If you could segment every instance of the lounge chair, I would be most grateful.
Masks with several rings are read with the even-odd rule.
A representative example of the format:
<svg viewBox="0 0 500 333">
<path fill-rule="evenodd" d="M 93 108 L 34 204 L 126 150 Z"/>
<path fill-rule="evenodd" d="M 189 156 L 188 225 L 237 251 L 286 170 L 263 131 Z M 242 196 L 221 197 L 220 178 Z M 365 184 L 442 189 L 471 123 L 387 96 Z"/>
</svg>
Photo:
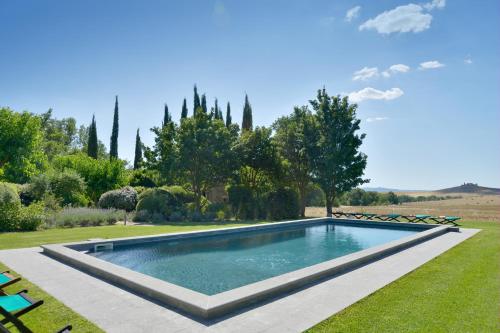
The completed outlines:
<svg viewBox="0 0 500 333">
<path fill-rule="evenodd" d="M 432 215 L 421 214 L 418 214 L 414 215 L 410 215 L 406 216 L 404 215 L 400 217 L 404 219 L 405 219 L 409 222 L 415 223 L 422 222 L 427 223 L 426 219 L 430 218 L 431 216 Z"/>
<path fill-rule="evenodd" d="M 357 219 L 363 219 L 370 220 L 374 219 L 377 215 L 378 214 L 368 213 L 349 213 L 345 215 L 348 215 L 354 217 Z"/>
<path fill-rule="evenodd" d="M 338 212 L 332 212 L 332 215 L 338 218 L 343 217 L 341 216 L 345 216 L 347 217 L 349 213 L 345 213 L 341 211 L 336 211 Z"/>
<path fill-rule="evenodd" d="M 439 224 L 446 224 L 450 223 L 455 226 L 459 225 L 455 222 L 461 219 L 460 217 L 452 216 L 439 216 L 437 217 L 430 217 L 429 219 Z"/>
<path fill-rule="evenodd" d="M 13 284 L 17 282 L 22 279 L 19 277 L 15 277 L 12 275 L 11 275 L 9 271 L 5 271 L 0 273 L 0 294 L 1 296 L 2 292 L 1 290 L 8 286 Z"/>
<path fill-rule="evenodd" d="M 399 218 L 402 216 L 399 214 L 386 214 L 382 215 L 379 215 L 376 217 L 382 221 L 398 221 L 398 217 Z"/>
<path fill-rule="evenodd" d="M 67 333 L 71 331 L 72 329 L 72 325 L 68 325 L 63 328 L 57 331 L 56 333 Z M 22 328 L 18 327 L 18 330 L 23 333 L 32 333 L 34 332 L 24 326 Z M 7 329 L 3 324 L 0 324 L 0 333 L 13 333 Z"/>
<path fill-rule="evenodd" d="M 27 291 L 23 290 L 13 295 L 8 295 L 0 296 L 0 315 L 4 317 L 4 319 L 0 320 L 0 324 L 5 324 L 9 322 L 13 323 L 20 328 L 25 326 L 20 322 L 18 318 L 43 304 L 43 300 L 34 300 L 27 295 Z"/>
</svg>

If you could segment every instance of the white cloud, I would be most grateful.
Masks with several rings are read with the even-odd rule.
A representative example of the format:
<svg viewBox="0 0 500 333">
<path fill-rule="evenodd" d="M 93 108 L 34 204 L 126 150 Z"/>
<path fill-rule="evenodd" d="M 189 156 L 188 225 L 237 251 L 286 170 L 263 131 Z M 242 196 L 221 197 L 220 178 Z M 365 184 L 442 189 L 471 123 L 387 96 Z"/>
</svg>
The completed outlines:
<svg viewBox="0 0 500 333">
<path fill-rule="evenodd" d="M 388 34 L 396 32 L 412 32 L 417 33 L 425 30 L 429 28 L 432 20 L 432 15 L 423 12 L 423 6 L 412 4 L 401 6 L 399 6 L 391 10 L 383 12 L 374 18 L 368 20 L 359 26 L 359 30 L 375 30 L 381 34 Z"/>
<path fill-rule="evenodd" d="M 382 72 L 382 75 L 387 78 L 391 76 L 392 74 L 401 73 L 405 73 L 409 71 L 410 69 L 410 67 L 406 65 L 402 64 L 397 64 L 390 66 L 388 69 Z"/>
<path fill-rule="evenodd" d="M 365 100 L 392 100 L 400 97 L 405 93 L 399 88 L 392 88 L 388 90 L 384 91 L 379 90 L 369 87 L 351 93 L 348 96 L 350 101 L 356 103 L 361 102 Z"/>
<path fill-rule="evenodd" d="M 360 70 L 356 71 L 353 75 L 352 81 L 353 80 L 355 81 L 360 80 L 364 81 L 372 78 L 377 77 L 379 74 L 378 69 L 377 67 L 373 67 L 369 68 L 370 67 L 365 67 Z"/>
<path fill-rule="evenodd" d="M 367 118 L 366 121 L 369 122 L 381 121 L 389 119 L 388 117 L 374 117 L 372 118 Z"/>
<path fill-rule="evenodd" d="M 347 22 L 351 22 L 351 21 L 359 16 L 359 13 L 361 9 L 361 6 L 355 6 L 347 11 L 346 14 L 345 19 Z"/>
<path fill-rule="evenodd" d="M 434 69 L 440 68 L 446 66 L 438 61 L 434 60 L 435 61 L 429 61 L 420 63 L 419 69 L 421 70 Z"/>
<path fill-rule="evenodd" d="M 473 63 L 473 62 L 470 56 L 468 56 L 464 59 L 464 63 L 469 65 Z"/>
<path fill-rule="evenodd" d="M 422 6 L 426 9 L 430 11 L 436 8 L 440 9 L 444 8 L 446 4 L 446 0 L 433 0 L 433 1 L 428 3 L 424 3 Z"/>
</svg>

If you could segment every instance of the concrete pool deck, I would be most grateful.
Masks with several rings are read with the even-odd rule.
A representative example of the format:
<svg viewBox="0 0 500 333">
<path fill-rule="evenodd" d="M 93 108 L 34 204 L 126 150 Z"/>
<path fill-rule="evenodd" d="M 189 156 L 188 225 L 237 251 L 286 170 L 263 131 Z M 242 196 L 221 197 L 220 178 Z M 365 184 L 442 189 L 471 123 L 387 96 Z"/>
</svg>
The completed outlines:
<svg viewBox="0 0 500 333">
<path fill-rule="evenodd" d="M 43 255 L 40 248 L 21 249 L 0 251 L 0 261 L 106 331 L 107 332 L 294 332 L 300 332 L 318 323 L 415 269 L 477 233 L 478 229 L 460 229 L 460 232 L 449 232 L 339 276 L 334 277 L 306 288 L 214 321 L 206 320 L 196 320 L 110 284 Z"/>
</svg>

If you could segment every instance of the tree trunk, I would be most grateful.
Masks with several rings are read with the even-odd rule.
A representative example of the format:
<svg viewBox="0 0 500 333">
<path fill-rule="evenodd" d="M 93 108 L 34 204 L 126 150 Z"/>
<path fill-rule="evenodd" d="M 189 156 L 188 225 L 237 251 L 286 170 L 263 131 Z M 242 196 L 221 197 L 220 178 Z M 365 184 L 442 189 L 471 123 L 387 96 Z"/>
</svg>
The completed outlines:
<svg viewBox="0 0 500 333">
<path fill-rule="evenodd" d="M 328 217 L 332 217 L 332 213 L 333 199 L 331 197 L 327 196 L 326 197 L 326 216 Z"/>
<path fill-rule="evenodd" d="M 299 197 L 300 203 L 300 215 L 301 217 L 305 217 L 306 199 L 306 186 L 299 188 L 299 193 L 300 199 Z"/>
</svg>

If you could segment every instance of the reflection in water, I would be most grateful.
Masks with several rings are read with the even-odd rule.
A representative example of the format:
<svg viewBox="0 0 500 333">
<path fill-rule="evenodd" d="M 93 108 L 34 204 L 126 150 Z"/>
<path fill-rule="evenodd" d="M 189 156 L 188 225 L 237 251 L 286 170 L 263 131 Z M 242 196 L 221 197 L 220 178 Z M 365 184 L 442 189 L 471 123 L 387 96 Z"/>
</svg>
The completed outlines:
<svg viewBox="0 0 500 333">
<path fill-rule="evenodd" d="M 115 247 L 114 251 L 99 252 L 89 254 L 102 259 L 144 273 L 187 288 L 211 295 L 292 271 L 407 236 L 415 233 L 415 231 L 407 230 L 336 225 L 329 223 L 275 230 L 243 232 L 225 235 L 176 240 Z"/>
</svg>

